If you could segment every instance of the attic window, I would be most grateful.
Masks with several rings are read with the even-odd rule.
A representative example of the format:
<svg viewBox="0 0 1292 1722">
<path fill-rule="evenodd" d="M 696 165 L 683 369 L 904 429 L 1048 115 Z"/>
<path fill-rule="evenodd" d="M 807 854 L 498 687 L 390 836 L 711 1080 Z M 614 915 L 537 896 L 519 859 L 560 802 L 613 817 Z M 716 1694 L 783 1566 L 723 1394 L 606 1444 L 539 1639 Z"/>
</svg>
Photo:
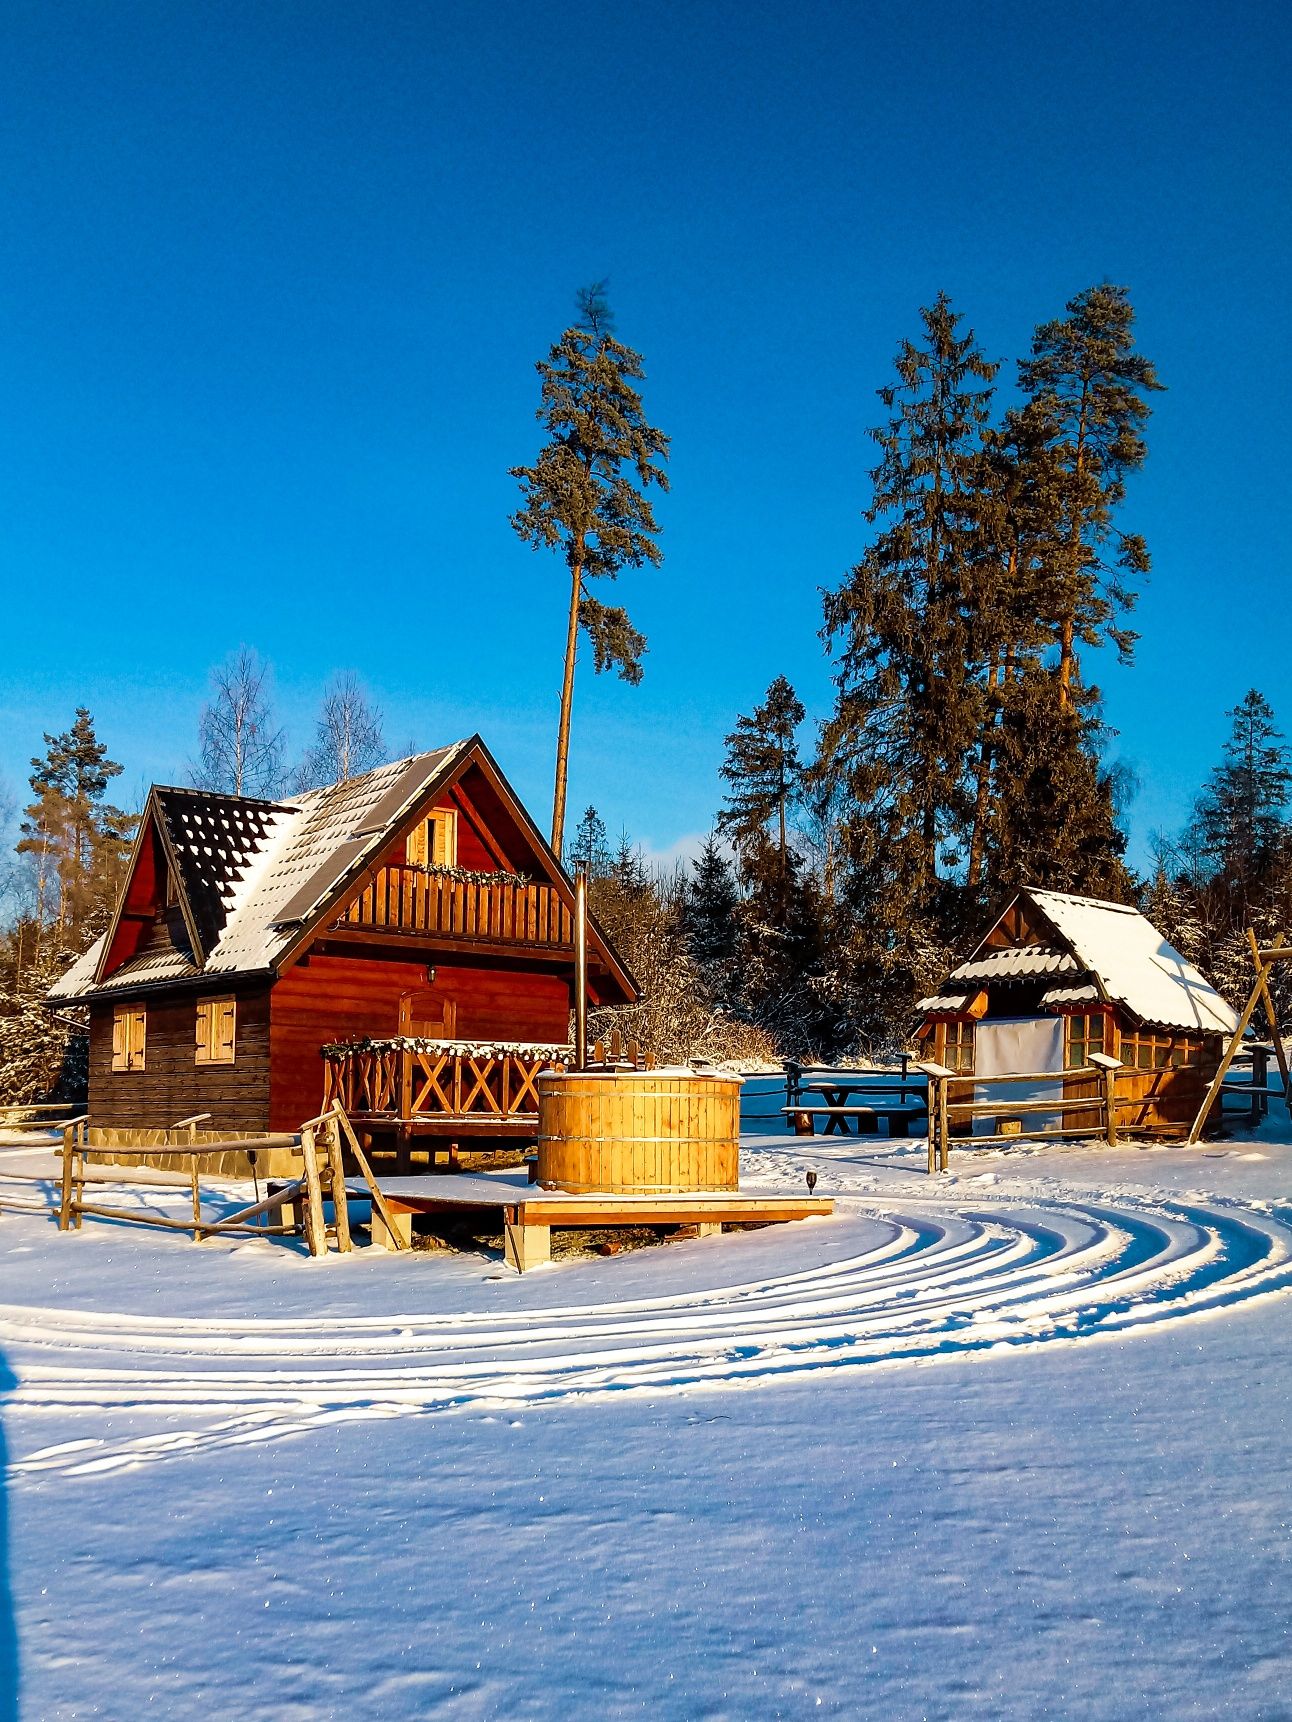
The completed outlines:
<svg viewBox="0 0 1292 1722">
<path fill-rule="evenodd" d="M 450 809 L 436 809 L 408 836 L 406 847 L 406 859 L 409 864 L 433 868 L 442 867 L 449 868 L 457 866 L 457 811 Z"/>
<path fill-rule="evenodd" d="M 199 1001 L 196 1008 L 195 1061 L 196 1065 L 231 1065 L 235 1062 L 236 1001 L 232 998 Z"/>
</svg>

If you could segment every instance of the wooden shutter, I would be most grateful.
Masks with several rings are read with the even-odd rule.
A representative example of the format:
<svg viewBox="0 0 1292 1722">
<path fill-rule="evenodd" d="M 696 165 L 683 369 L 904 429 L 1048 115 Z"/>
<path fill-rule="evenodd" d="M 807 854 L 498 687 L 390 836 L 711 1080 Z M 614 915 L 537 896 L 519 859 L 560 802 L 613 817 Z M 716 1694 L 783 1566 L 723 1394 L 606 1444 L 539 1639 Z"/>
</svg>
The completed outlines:
<svg viewBox="0 0 1292 1722">
<path fill-rule="evenodd" d="M 428 863 L 428 822 L 422 821 L 409 835 L 406 841 L 406 860 L 408 864 L 425 867 Z"/>
<path fill-rule="evenodd" d="M 131 1070 L 143 1070 L 145 1066 L 146 1026 L 146 1011 L 142 1008 L 131 1010 L 128 1015 L 128 1025 L 129 1043 L 127 1068 Z"/>
<path fill-rule="evenodd" d="M 211 1023 L 212 1005 L 210 1001 L 199 1001 L 196 1008 L 195 1041 L 195 1063 L 200 1064 L 209 1062 L 211 1054 Z"/>
<path fill-rule="evenodd" d="M 233 999 L 219 1000 L 215 1008 L 215 1033 L 212 1052 L 214 1062 L 232 1064 L 235 1056 L 236 1005 Z"/>
<path fill-rule="evenodd" d="M 128 1010 L 124 1007 L 118 1007 L 114 1010 L 112 1028 L 112 1046 L 111 1069 L 115 1072 L 128 1070 L 129 1039 L 128 1030 Z"/>
<path fill-rule="evenodd" d="M 432 842 L 431 865 L 450 868 L 457 866 L 457 813 L 452 810 L 437 810 L 430 818 Z"/>
<path fill-rule="evenodd" d="M 195 1063 L 200 1064 L 232 1064 L 235 1058 L 236 1020 L 236 1003 L 233 998 L 198 1001 L 196 1012 L 195 1043 Z"/>
</svg>

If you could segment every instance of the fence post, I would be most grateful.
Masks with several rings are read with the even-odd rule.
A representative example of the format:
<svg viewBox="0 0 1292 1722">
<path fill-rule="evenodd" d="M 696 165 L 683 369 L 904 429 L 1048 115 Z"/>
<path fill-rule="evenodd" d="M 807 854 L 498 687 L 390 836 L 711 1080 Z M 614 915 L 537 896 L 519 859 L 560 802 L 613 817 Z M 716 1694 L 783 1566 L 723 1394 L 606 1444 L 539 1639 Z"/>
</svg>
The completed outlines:
<svg viewBox="0 0 1292 1722">
<path fill-rule="evenodd" d="M 952 1074 L 949 1068 L 932 1061 L 917 1063 L 916 1068 L 927 1077 L 928 1124 L 928 1175 L 934 1175 L 941 1160 L 942 1171 L 946 1169 L 948 1116 L 947 1099 L 947 1083 Z"/>
<path fill-rule="evenodd" d="M 1122 1068 L 1121 1062 L 1107 1054 L 1091 1053 L 1088 1060 L 1101 1074 L 1103 1091 L 1105 1136 L 1108 1146 L 1117 1146 L 1117 1120 L 1116 1075 L 1118 1070 Z"/>
</svg>

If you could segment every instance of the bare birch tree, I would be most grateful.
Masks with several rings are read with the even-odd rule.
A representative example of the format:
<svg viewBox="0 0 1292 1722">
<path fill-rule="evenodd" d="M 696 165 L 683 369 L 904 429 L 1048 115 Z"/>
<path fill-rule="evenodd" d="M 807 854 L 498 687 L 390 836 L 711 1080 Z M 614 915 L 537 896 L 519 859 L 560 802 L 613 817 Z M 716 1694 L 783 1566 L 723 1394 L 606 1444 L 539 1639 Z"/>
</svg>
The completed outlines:
<svg viewBox="0 0 1292 1722">
<path fill-rule="evenodd" d="M 386 758 L 382 711 L 373 705 L 354 671 L 338 672 L 327 687 L 316 728 L 316 739 L 294 772 L 293 787 L 300 792 L 336 783 L 343 783 L 375 767 Z"/>
<path fill-rule="evenodd" d="M 243 646 L 211 674 L 212 696 L 199 719 L 199 762 L 190 769 L 193 786 L 213 791 L 251 796 L 272 796 L 281 790 L 285 732 L 273 722 L 270 668 L 252 648 Z"/>
</svg>

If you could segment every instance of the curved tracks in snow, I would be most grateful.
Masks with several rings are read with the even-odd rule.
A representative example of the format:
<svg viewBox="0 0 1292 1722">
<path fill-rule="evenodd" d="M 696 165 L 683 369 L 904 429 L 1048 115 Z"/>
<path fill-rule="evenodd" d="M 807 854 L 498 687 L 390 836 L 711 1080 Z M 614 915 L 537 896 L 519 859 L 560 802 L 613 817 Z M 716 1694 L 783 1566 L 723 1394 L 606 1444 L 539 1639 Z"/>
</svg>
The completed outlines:
<svg viewBox="0 0 1292 1722">
<path fill-rule="evenodd" d="M 197 1321 L 40 1309 L 0 1308 L 0 1343 L 19 1371 L 18 1404 L 167 1416 L 174 1426 L 161 1434 L 66 1443 L 31 1455 L 12 1469 L 86 1474 L 214 1446 L 262 1442 L 329 1422 L 455 1409 L 492 1410 L 632 1392 L 650 1394 L 774 1382 L 849 1370 L 1113 1336 L 1210 1314 L 1292 1288 L 1292 1215 L 1261 1203 L 1002 1202 L 982 1212 L 914 1200 L 842 1203 L 838 1257 L 818 1266 L 721 1288 L 601 1305 L 428 1316 Z"/>
</svg>

